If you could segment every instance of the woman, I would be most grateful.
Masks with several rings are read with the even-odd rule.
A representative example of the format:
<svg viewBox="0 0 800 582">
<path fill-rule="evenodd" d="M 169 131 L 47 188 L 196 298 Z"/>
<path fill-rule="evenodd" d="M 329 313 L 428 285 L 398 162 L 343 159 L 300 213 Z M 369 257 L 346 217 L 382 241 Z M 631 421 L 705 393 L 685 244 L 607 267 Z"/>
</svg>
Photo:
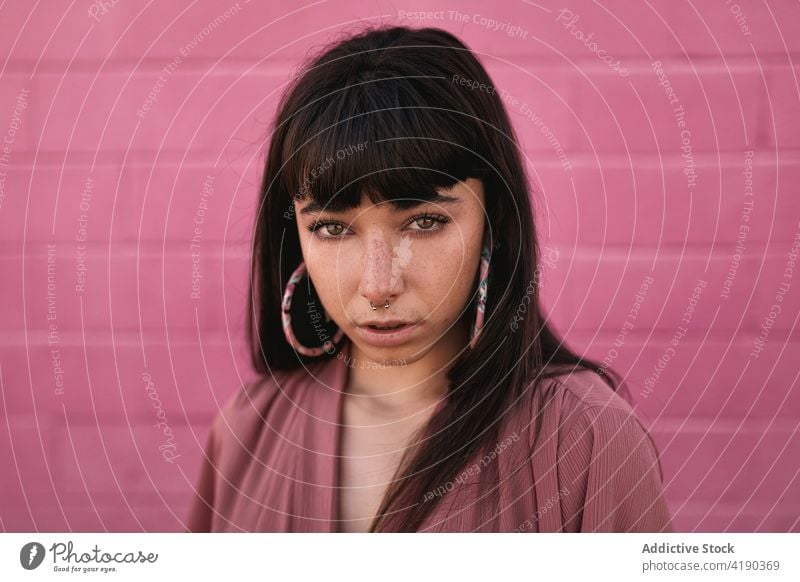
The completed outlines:
<svg viewBox="0 0 800 582">
<path fill-rule="evenodd" d="M 536 231 L 519 146 L 508 117 L 488 75 L 471 51 L 452 34 L 436 28 L 381 27 L 360 32 L 325 50 L 308 65 L 281 100 L 265 166 L 253 249 L 250 336 L 254 364 L 263 379 L 244 387 L 227 402 L 214 421 L 188 527 L 192 531 L 338 532 L 373 531 L 673 531 L 663 495 L 661 469 L 654 444 L 626 401 L 616 391 L 620 379 L 568 350 L 549 328 L 539 308 Z"/>
</svg>

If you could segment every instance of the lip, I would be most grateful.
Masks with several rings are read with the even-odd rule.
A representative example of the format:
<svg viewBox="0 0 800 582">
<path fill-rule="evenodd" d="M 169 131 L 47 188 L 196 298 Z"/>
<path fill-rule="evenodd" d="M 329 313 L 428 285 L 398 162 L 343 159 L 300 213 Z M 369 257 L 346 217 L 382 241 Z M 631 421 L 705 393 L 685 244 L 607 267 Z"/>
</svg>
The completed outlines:
<svg viewBox="0 0 800 582">
<path fill-rule="evenodd" d="M 380 320 L 373 320 L 364 322 L 360 325 L 364 327 L 371 325 L 388 326 L 392 326 L 402 324 L 413 324 L 413 322 L 408 321 L 404 320 L 394 319 L 384 319 Z"/>
<path fill-rule="evenodd" d="M 420 327 L 421 322 L 408 324 L 396 330 L 378 331 L 365 326 L 357 326 L 356 328 L 361 337 L 370 344 L 383 347 L 390 347 L 400 345 L 406 342 L 416 331 Z M 381 322 L 381 325 L 393 325 L 392 321 L 388 321 Z"/>
</svg>

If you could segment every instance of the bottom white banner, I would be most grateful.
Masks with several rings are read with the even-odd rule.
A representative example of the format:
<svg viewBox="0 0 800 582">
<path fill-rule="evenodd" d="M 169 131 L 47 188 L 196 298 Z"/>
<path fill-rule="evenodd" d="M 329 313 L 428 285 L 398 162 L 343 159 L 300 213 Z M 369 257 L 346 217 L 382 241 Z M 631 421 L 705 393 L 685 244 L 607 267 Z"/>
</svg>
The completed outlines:
<svg viewBox="0 0 800 582">
<path fill-rule="evenodd" d="M 74 533 L 12 533 L 0 535 L 0 580 L 135 580 L 195 576 L 206 580 L 215 577 L 225 580 L 387 580 L 392 581 L 431 580 L 434 576 L 458 581 L 481 580 L 545 579 L 573 580 L 580 577 L 622 580 L 800 580 L 800 534 L 763 533 L 759 534 L 433 534 L 248 534 Z"/>
</svg>

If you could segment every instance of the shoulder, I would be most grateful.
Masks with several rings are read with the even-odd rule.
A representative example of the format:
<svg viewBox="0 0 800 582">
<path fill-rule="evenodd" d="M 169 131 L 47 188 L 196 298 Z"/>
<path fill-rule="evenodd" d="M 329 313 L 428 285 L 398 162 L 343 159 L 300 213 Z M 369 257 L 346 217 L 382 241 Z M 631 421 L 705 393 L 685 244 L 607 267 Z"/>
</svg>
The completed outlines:
<svg viewBox="0 0 800 582">
<path fill-rule="evenodd" d="M 610 387 L 599 374 L 592 371 L 582 371 L 558 377 L 550 387 L 552 400 L 557 406 L 559 427 L 557 437 L 553 439 L 559 489 L 571 492 L 571 498 L 563 503 L 563 516 L 566 531 L 670 531 L 671 516 L 663 495 L 663 473 L 656 444 L 628 401 Z"/>
<path fill-rule="evenodd" d="M 595 371 L 584 368 L 576 368 L 556 375 L 551 378 L 555 391 L 559 393 L 565 405 L 572 409 L 583 411 L 596 408 L 609 408 L 617 410 L 631 412 L 632 408 L 626 399 L 618 392 L 609 385 L 605 378 Z"/>
<path fill-rule="evenodd" d="M 601 375 L 591 370 L 578 368 L 552 377 L 542 384 L 542 393 L 536 400 L 532 413 L 540 426 L 538 437 L 542 442 L 531 442 L 532 447 L 541 446 L 555 448 L 555 453 L 562 465 L 559 470 L 569 473 L 578 473 L 585 468 L 591 460 L 599 460 L 607 464 L 649 464 L 658 458 L 658 450 L 649 432 L 629 402 L 609 385 Z"/>
<path fill-rule="evenodd" d="M 325 418 L 331 414 L 330 410 L 335 400 L 332 396 L 333 391 L 325 389 L 331 380 L 331 370 L 324 362 L 291 370 L 276 370 L 269 375 L 244 384 L 222 403 L 212 423 L 212 432 L 220 442 L 224 441 L 237 447 L 251 450 L 256 443 L 271 440 L 269 435 L 277 435 L 286 439 L 307 437 L 306 431 L 316 431 L 320 419 Z"/>
<path fill-rule="evenodd" d="M 273 409 L 280 404 L 287 389 L 291 389 L 293 384 L 291 379 L 294 375 L 283 371 L 273 375 L 258 378 L 243 384 L 222 402 L 211 423 L 210 438 L 215 441 L 218 447 L 229 446 L 234 442 L 245 443 L 256 437 L 269 417 L 273 416 Z"/>
<path fill-rule="evenodd" d="M 607 383 L 605 378 L 596 372 L 585 368 L 572 368 L 559 373 L 557 372 L 541 382 L 537 391 L 532 391 L 531 414 L 534 421 L 543 430 L 549 433 L 558 432 L 558 442 L 563 440 L 575 428 L 593 420 L 597 423 L 596 427 L 606 427 L 620 424 L 627 419 L 635 419 L 636 415 L 628 401 Z"/>
<path fill-rule="evenodd" d="M 255 415 L 256 411 L 263 409 L 264 405 L 275 396 L 280 383 L 273 377 L 261 377 L 252 381 L 243 384 L 222 402 L 214 421 L 215 427 L 234 420 L 238 421 L 244 418 Z"/>
</svg>

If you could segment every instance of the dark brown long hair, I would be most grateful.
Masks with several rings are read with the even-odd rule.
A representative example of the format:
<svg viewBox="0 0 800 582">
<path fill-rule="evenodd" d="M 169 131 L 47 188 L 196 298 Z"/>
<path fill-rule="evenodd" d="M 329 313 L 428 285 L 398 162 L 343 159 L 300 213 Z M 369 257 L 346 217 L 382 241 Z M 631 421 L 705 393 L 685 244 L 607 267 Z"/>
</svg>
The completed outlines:
<svg viewBox="0 0 800 582">
<path fill-rule="evenodd" d="M 351 33 L 314 56 L 286 90 L 279 105 L 264 170 L 253 245 L 248 334 L 254 367 L 262 374 L 297 368 L 335 356 L 336 352 L 314 358 L 299 355 L 285 340 L 281 320 L 282 293 L 292 272 L 303 259 L 292 204 L 296 198 L 310 197 L 334 212 L 358 207 L 363 192 L 375 203 L 386 200 L 401 208 L 408 198 L 430 200 L 438 189 L 475 176 L 483 182 L 487 217 L 492 244 L 499 244 L 492 253 L 484 329 L 475 350 L 465 350 L 448 371 L 450 391 L 444 408 L 421 429 L 413 455 L 409 446 L 369 531 L 417 531 L 436 503 L 421 502 L 425 493 L 453 479 L 475 453 L 496 440 L 502 411 L 526 390 L 535 390 L 540 381 L 567 369 L 580 367 L 598 371 L 616 391 L 621 381 L 617 374 L 571 352 L 547 325 L 539 303 L 538 276 L 539 252 L 528 185 L 517 140 L 507 113 L 485 69 L 466 45 L 443 29 L 381 26 Z M 318 321 L 314 330 L 306 308 L 292 313 L 293 330 L 303 345 L 321 345 Z M 298 285 L 296 292 L 308 294 L 293 306 L 319 301 L 312 285 Z M 473 314 L 477 292 L 463 313 Z M 326 333 L 332 338 L 337 327 L 330 321 Z"/>
</svg>

